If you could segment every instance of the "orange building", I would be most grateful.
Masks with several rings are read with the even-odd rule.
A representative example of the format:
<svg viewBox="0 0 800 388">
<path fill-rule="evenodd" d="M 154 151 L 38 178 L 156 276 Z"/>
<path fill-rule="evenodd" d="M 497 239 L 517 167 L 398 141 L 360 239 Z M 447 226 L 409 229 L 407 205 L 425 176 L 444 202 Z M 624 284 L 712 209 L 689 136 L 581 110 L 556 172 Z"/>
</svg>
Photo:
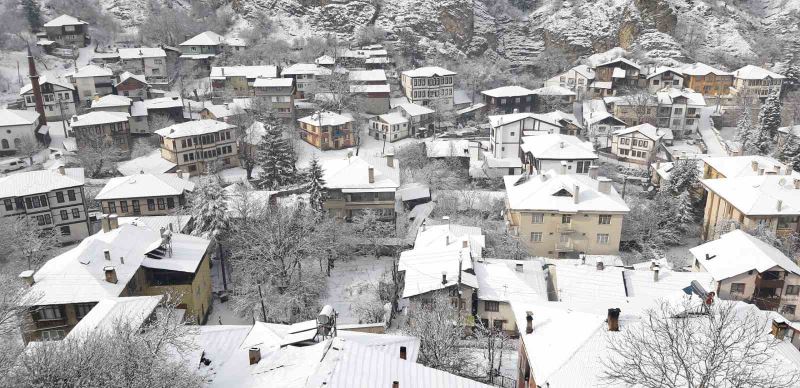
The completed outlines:
<svg viewBox="0 0 800 388">
<path fill-rule="evenodd" d="M 342 114 L 338 114 L 334 112 L 325 111 L 315 113 L 309 116 L 298 119 L 301 131 L 300 135 L 303 140 L 316 147 L 322 150 L 341 149 L 351 147 L 355 145 L 355 136 L 353 132 L 353 124 L 354 120 L 350 115 Z"/>
<path fill-rule="evenodd" d="M 688 65 L 682 69 L 685 87 L 689 88 L 705 96 L 721 96 L 730 94 L 730 90 L 734 83 L 734 77 L 733 73 L 728 72 L 717 69 L 705 64 L 699 62 L 691 65 Z"/>
</svg>

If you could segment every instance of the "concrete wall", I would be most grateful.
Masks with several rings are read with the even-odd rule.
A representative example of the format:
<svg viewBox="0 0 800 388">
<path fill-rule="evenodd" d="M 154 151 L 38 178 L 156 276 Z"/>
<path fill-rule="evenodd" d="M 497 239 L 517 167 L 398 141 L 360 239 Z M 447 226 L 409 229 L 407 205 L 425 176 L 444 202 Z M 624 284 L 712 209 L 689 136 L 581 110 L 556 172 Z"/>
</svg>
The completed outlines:
<svg viewBox="0 0 800 388">
<path fill-rule="evenodd" d="M 566 249 L 564 252 L 592 254 L 593 255 L 607 255 L 618 254 L 623 218 L 623 214 L 603 213 L 583 213 L 571 214 L 571 224 L 562 224 L 562 214 L 555 212 L 543 212 L 543 223 L 533 224 L 533 211 L 525 211 L 509 210 L 513 225 L 518 231 L 518 237 L 531 255 L 558 258 L 557 244 L 561 243 L 561 234 L 566 235 L 564 243 Z M 599 218 L 601 214 L 611 215 L 610 224 L 599 224 Z M 608 234 L 608 244 L 600 244 L 597 239 L 597 234 Z M 531 242 L 531 235 L 534 231 L 543 234 L 540 242 Z"/>
</svg>

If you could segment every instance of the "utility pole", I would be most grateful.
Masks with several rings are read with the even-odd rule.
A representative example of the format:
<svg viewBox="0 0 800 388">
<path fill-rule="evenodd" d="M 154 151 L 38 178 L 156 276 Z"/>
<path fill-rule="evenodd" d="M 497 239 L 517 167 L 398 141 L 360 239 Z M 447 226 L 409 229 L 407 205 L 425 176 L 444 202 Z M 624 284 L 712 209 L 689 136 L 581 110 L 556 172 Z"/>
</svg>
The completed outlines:
<svg viewBox="0 0 800 388">
<path fill-rule="evenodd" d="M 628 177 L 627 175 L 623 175 L 623 184 L 622 195 L 622 199 L 624 199 L 625 198 L 627 181 Z"/>
<path fill-rule="evenodd" d="M 64 134 L 64 138 L 66 139 L 68 135 L 67 136 L 67 131 L 65 122 L 66 118 L 64 116 L 64 112 L 62 103 L 62 99 L 59 95 L 59 98 L 57 99 L 59 107 L 62 125 L 63 130 Z"/>
</svg>

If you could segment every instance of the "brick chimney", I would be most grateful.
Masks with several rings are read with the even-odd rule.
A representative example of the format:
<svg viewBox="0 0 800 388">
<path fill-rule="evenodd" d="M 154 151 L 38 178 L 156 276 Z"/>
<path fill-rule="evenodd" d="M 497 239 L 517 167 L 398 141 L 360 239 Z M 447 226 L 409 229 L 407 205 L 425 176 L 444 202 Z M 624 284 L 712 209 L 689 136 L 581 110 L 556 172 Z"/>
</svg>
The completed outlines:
<svg viewBox="0 0 800 388">
<path fill-rule="evenodd" d="M 401 346 L 400 349 L 400 359 L 406 360 L 407 358 L 407 349 L 405 346 Z"/>
<path fill-rule="evenodd" d="M 43 103 L 43 99 L 39 82 L 39 76 L 37 72 L 33 57 L 29 46 L 28 49 L 28 54 L 29 76 L 31 83 L 32 91 L 34 96 L 35 102 L 35 109 L 38 114 L 39 112 L 40 125 L 45 125 L 47 122 Z"/>
<path fill-rule="evenodd" d="M 618 308 L 609 308 L 608 311 L 607 322 L 609 331 L 619 331 L 619 318 L 621 310 Z"/>
<path fill-rule="evenodd" d="M 261 355 L 260 348 L 258 347 L 250 347 L 248 351 L 249 365 L 253 365 L 259 363 L 261 359 Z"/>
<path fill-rule="evenodd" d="M 442 283 L 443 285 L 447 283 L 447 273 L 448 272 L 444 271 L 442 273 Z"/>
<path fill-rule="evenodd" d="M 374 169 L 373 167 L 369 167 L 368 170 L 368 179 L 369 183 L 374 183 Z"/>
<path fill-rule="evenodd" d="M 526 331 L 525 329 L 526 334 L 529 334 L 533 332 L 533 316 L 531 311 L 527 311 L 526 314 Z"/>
<path fill-rule="evenodd" d="M 118 280 L 116 272 L 115 267 L 111 266 L 106 266 L 103 268 L 105 276 L 105 280 L 110 283 L 117 284 Z"/>
<path fill-rule="evenodd" d="M 23 279 L 23 280 L 28 286 L 32 286 L 35 282 L 34 277 L 34 271 L 32 270 L 27 270 L 20 273 L 19 278 Z"/>
</svg>

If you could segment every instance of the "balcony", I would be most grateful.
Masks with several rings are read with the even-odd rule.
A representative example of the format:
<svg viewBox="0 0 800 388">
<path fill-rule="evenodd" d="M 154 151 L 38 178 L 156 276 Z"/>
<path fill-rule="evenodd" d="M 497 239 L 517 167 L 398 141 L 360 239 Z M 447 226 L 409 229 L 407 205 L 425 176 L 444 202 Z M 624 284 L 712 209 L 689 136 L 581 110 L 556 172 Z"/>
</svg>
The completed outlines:
<svg viewBox="0 0 800 388">
<path fill-rule="evenodd" d="M 565 233 L 563 234 L 570 233 L 574 233 L 576 230 L 575 226 L 570 222 L 571 223 L 565 223 L 559 224 L 557 229 L 559 233 Z"/>
<path fill-rule="evenodd" d="M 555 244 L 555 251 L 560 252 L 570 252 L 575 250 L 574 247 L 574 242 L 572 241 L 562 242 L 560 241 Z"/>
<path fill-rule="evenodd" d="M 772 311 L 777 311 L 779 307 L 781 299 L 780 296 L 764 297 L 760 297 L 754 296 L 751 301 L 754 304 L 759 308 L 763 310 Z"/>
<path fill-rule="evenodd" d="M 770 289 L 782 289 L 784 285 L 784 280 L 782 274 L 773 272 L 765 272 L 757 276 L 755 280 L 755 287 L 757 290 Z"/>
</svg>

